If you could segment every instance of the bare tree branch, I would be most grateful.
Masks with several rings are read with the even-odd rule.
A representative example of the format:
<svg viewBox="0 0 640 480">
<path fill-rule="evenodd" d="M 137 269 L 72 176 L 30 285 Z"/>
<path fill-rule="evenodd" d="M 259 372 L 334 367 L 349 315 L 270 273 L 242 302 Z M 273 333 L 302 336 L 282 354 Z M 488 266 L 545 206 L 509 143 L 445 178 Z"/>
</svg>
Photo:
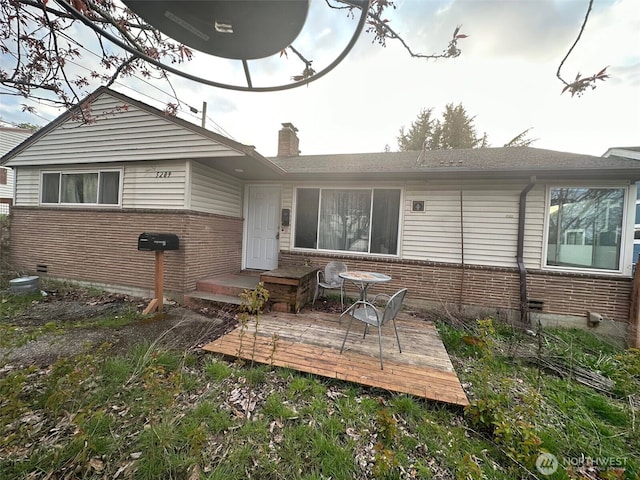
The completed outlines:
<svg viewBox="0 0 640 480">
<path fill-rule="evenodd" d="M 88 93 L 86 89 L 94 90 L 96 81 L 111 86 L 118 78 L 140 74 L 149 78 L 155 70 L 160 78 L 169 79 L 164 72 L 115 47 L 105 45 L 101 34 L 96 31 L 100 71 L 93 70 L 89 76 L 78 75 L 73 78 L 69 66 L 82 58 L 81 48 L 93 53 L 76 39 L 78 33 L 69 34 L 69 29 L 79 24 L 78 19 L 65 10 L 65 5 L 72 5 L 81 11 L 83 16 L 100 26 L 99 31 L 109 31 L 137 50 L 169 63 L 179 63 L 189 60 L 193 54 L 189 49 L 162 36 L 130 11 L 113 0 L 59 0 L 0 0 L 0 53 L 13 60 L 13 65 L 0 67 L 0 84 L 8 88 L 10 92 L 55 106 L 71 107 Z M 57 9 L 54 1 L 61 7 Z"/>
<path fill-rule="evenodd" d="M 609 76 L 606 72 L 607 66 L 594 75 L 587 77 L 581 77 L 581 73 L 578 73 L 575 79 L 571 82 L 564 79 L 561 74 L 561 71 L 566 61 L 580 40 L 588 21 L 593 5 L 593 0 L 589 0 L 588 7 L 583 21 L 577 37 L 560 63 L 556 73 L 557 77 L 565 86 L 561 92 L 570 91 L 572 96 L 576 95 L 581 96 L 587 88 L 595 89 L 597 80 L 605 81 Z"/>
<path fill-rule="evenodd" d="M 461 26 L 457 26 L 454 30 L 453 36 L 446 49 L 439 54 L 425 54 L 414 52 L 405 39 L 390 26 L 390 21 L 381 17 L 388 8 L 395 9 L 396 7 L 393 1 L 389 0 L 372 0 L 369 5 L 368 16 L 368 27 L 365 32 L 374 34 L 374 38 L 371 43 L 378 42 L 381 46 L 386 47 L 386 40 L 389 39 L 399 41 L 412 58 L 431 59 L 454 58 L 459 56 L 461 52 L 457 45 L 458 40 L 468 38 L 468 35 L 459 33 Z M 334 5 L 328 0 L 324 0 L 331 8 L 347 10 L 352 16 L 355 7 L 351 5 Z"/>
<path fill-rule="evenodd" d="M 172 88 L 167 72 L 178 74 L 182 71 L 172 66 L 192 60 L 193 53 L 190 49 L 166 37 L 116 0 L 0 0 L 0 52 L 6 60 L 0 68 L 0 84 L 16 94 L 56 106 L 71 107 L 95 88 L 95 84 L 112 85 L 117 79 L 138 75 L 165 79 Z M 354 17 L 357 12 L 366 12 L 366 31 L 373 35 L 373 42 L 385 47 L 387 40 L 398 41 L 412 58 L 431 59 L 454 58 L 462 54 L 457 42 L 467 37 L 457 25 L 447 46 L 441 53 L 423 54 L 415 51 L 402 35 L 393 28 L 384 13 L 396 8 L 393 0 L 324 0 L 331 8 L 341 10 Z M 593 0 L 589 0 L 589 6 L 577 38 L 558 67 L 557 76 L 572 95 L 580 95 L 589 88 L 595 88 L 596 81 L 608 78 L 606 68 L 594 75 L 584 78 L 579 74 L 572 83 L 563 79 L 561 71 L 566 61 L 580 40 L 591 13 Z M 290 51 L 302 62 L 303 68 L 301 74 L 290 77 L 295 81 L 307 80 L 317 73 L 312 67 L 313 59 L 291 45 L 280 54 L 285 55 Z M 88 75 L 72 76 L 74 70 L 69 67 L 86 55 L 85 50 L 97 56 L 99 63 Z M 91 47 L 99 52 L 92 52 L 78 40 L 76 26 L 90 26 L 97 39 Z M 212 82 L 186 73 L 184 78 L 216 85 Z M 173 104 L 168 109 L 173 112 L 177 107 Z"/>
</svg>

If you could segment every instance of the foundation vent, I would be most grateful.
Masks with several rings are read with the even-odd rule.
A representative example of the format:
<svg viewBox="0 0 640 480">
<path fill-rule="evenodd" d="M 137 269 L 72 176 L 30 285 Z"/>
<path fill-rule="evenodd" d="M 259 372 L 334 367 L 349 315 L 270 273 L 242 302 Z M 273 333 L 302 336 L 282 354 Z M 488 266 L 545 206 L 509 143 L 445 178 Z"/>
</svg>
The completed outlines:
<svg viewBox="0 0 640 480">
<path fill-rule="evenodd" d="M 532 311 L 542 312 L 544 307 L 544 301 L 540 300 L 535 300 L 531 299 L 529 300 L 528 301 L 528 308 L 531 312 Z"/>
</svg>

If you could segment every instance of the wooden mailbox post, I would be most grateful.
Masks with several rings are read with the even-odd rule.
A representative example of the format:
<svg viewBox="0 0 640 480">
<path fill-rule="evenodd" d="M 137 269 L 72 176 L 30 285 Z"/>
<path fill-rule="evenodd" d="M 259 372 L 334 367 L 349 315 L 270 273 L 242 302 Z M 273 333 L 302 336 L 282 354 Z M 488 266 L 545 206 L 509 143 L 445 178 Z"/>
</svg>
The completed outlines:
<svg viewBox="0 0 640 480">
<path fill-rule="evenodd" d="M 162 233 L 142 233 L 138 239 L 138 250 L 143 251 L 155 251 L 155 276 L 154 297 L 142 313 L 147 314 L 157 311 L 162 313 L 163 305 L 164 264 L 164 252 L 168 250 L 179 250 L 179 239 L 176 234 Z"/>
</svg>

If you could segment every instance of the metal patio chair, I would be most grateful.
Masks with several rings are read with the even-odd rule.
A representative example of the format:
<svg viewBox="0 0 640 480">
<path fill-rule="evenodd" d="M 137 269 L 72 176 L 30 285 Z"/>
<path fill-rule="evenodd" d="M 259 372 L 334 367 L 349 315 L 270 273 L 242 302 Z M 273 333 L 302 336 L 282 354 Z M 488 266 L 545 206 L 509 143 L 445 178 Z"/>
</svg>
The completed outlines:
<svg viewBox="0 0 640 480">
<path fill-rule="evenodd" d="M 359 300 L 346 310 L 341 316 L 345 315 L 349 315 L 349 321 L 341 349 L 342 354 L 351 325 L 353 318 L 361 321 L 366 324 L 363 338 L 365 338 L 369 325 L 376 326 L 378 329 L 380 360 L 381 369 L 383 369 L 382 346 L 382 334 L 381 329 L 383 325 L 389 321 L 393 322 L 396 337 L 398 344 L 399 352 L 402 352 L 395 319 L 400 310 L 408 288 L 403 288 L 391 296 L 384 294 L 380 294 L 375 297 L 372 303 L 363 300 Z M 387 297 L 388 299 L 384 308 L 380 308 L 376 307 L 375 302 L 378 297 Z"/>
<path fill-rule="evenodd" d="M 347 266 L 344 262 L 330 261 L 326 265 L 324 270 L 318 270 L 316 286 L 312 303 L 312 309 L 314 308 L 315 302 L 318 297 L 321 293 L 324 294 L 325 289 L 340 289 L 341 307 L 342 311 L 344 308 L 344 280 L 339 275 L 339 274 L 348 270 Z"/>
</svg>

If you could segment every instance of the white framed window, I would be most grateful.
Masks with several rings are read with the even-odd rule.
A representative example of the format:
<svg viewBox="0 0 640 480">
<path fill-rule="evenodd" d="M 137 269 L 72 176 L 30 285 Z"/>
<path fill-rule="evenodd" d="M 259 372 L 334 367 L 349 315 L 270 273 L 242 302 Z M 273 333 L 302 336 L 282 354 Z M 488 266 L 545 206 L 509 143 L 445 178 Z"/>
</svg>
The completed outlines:
<svg viewBox="0 0 640 480">
<path fill-rule="evenodd" d="M 550 187 L 548 196 L 547 237 L 545 266 L 581 269 L 620 271 L 622 250 L 624 213 L 626 188 L 562 187 Z"/>
<path fill-rule="evenodd" d="M 565 240 L 564 238 L 564 243 L 568 245 L 585 245 L 585 229 L 569 229 L 564 232 Z"/>
<path fill-rule="evenodd" d="M 634 231 L 633 254 L 632 263 L 634 266 L 637 262 L 640 254 L 640 182 L 636 182 L 636 190 L 635 213 Z"/>
<path fill-rule="evenodd" d="M 41 181 L 41 195 L 40 200 L 42 204 L 73 205 L 92 205 L 119 206 L 121 201 L 121 188 L 122 170 L 99 170 L 97 171 L 68 171 L 42 172 Z"/>
<path fill-rule="evenodd" d="M 297 188 L 296 193 L 296 210 L 294 228 L 294 248 L 397 255 L 399 246 L 399 229 L 401 198 L 401 190 L 396 188 L 354 189 L 326 188 Z"/>
</svg>

